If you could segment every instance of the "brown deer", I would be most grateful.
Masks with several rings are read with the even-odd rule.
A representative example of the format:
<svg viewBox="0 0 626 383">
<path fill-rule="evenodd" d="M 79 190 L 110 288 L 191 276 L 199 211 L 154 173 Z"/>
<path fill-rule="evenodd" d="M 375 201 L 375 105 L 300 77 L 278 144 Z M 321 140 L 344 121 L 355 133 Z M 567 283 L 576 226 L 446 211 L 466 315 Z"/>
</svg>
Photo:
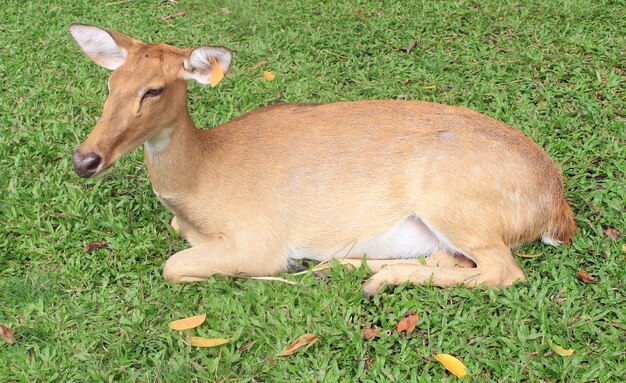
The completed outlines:
<svg viewBox="0 0 626 383">
<path fill-rule="evenodd" d="M 232 55 L 227 48 L 207 46 L 186 50 L 165 44 L 146 44 L 119 33 L 76 23 L 69 30 L 89 59 L 112 71 L 103 114 L 88 137 L 72 156 L 76 174 L 85 178 L 99 175 L 127 153 L 143 144 L 146 165 L 156 196 L 174 216 L 172 223 L 192 246 L 169 257 L 162 273 L 167 281 L 186 282 L 204 280 L 215 274 L 267 276 L 286 271 L 293 259 L 327 260 L 334 257 L 346 264 L 359 265 L 364 257 L 375 274 L 364 284 L 365 294 L 373 294 L 384 284 L 397 284 L 407 281 L 419 284 L 506 287 L 526 277 L 509 250 L 512 246 L 540 239 L 551 245 L 571 243 L 575 227 L 572 212 L 564 197 L 563 180 L 555 164 L 537 144 L 514 128 L 469 109 L 424 102 L 404 101 L 365 101 L 326 103 L 282 104 L 263 107 L 212 129 L 198 131 L 188 113 L 185 82 L 194 80 L 204 85 L 229 68 Z"/>
</svg>

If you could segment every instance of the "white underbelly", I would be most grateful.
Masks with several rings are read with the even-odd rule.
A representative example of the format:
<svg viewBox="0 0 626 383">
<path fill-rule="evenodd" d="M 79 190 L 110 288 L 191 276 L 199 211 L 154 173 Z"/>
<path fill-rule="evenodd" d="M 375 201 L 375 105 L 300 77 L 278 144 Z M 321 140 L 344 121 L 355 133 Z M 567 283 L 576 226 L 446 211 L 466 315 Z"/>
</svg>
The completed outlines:
<svg viewBox="0 0 626 383">
<path fill-rule="evenodd" d="M 362 239 L 358 239 L 353 242 L 331 249 L 319 252 L 315 252 L 300 246 L 295 246 L 289 250 L 289 259 L 300 259 L 304 258 L 320 261 L 332 258 L 360 258 L 364 256 L 369 259 L 408 259 L 420 257 L 426 257 L 437 251 L 457 252 L 445 237 L 432 231 L 419 217 L 412 216 L 405 219 L 399 224 L 388 231 L 374 237 Z"/>
</svg>

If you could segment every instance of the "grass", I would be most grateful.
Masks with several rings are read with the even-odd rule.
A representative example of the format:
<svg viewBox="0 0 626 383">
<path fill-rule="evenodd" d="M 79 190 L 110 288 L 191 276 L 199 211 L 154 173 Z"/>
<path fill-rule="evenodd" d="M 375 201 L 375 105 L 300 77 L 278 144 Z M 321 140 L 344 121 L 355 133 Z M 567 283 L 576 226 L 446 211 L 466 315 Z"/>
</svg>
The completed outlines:
<svg viewBox="0 0 626 383">
<path fill-rule="evenodd" d="M 317 1 L 102 1 L 61 0 L 54 2 L 4 0 L 0 24 L 0 284 L 0 323 L 17 331 L 15 345 L 0 341 L 0 382 L 158 382 L 162 381 L 277 382 L 410 382 L 454 380 L 432 357 L 438 352 L 460 356 L 475 381 L 621 382 L 626 378 L 626 254 L 624 236 L 614 239 L 603 232 L 609 227 L 626 233 L 625 60 L 626 7 L 624 1 L 412 1 L 321 2 Z M 336 266 L 322 278 L 310 274 L 284 277 L 300 282 L 301 286 L 245 279 L 213 278 L 202 284 L 174 285 L 163 282 L 159 272 L 167 256 L 187 246 L 169 229 L 170 216 L 153 196 L 140 150 L 121 160 L 106 178 L 84 181 L 73 174 L 70 156 L 94 124 L 105 97 L 107 72 L 86 60 L 66 30 L 71 22 L 89 23 L 118 30 L 145 41 L 190 46 L 212 43 L 230 47 L 236 56 L 230 75 L 215 89 L 190 85 L 189 107 L 198 126 L 214 126 L 267 103 L 369 99 L 416 99 L 468 106 L 519 128 L 545 148 L 563 170 L 567 191 L 580 229 L 570 249 L 531 244 L 516 252 L 542 255 L 537 258 L 519 258 L 529 281 L 500 291 L 403 285 L 388 289 L 371 301 L 360 296 L 366 271 L 349 272 Z M 166 327 L 170 320 L 206 312 L 208 323 L 191 333 L 232 339 L 231 344 L 217 349 L 191 349 L 181 334 Z M 320 341 L 290 357 L 276 357 L 292 340 L 306 332 L 318 333 Z M 417 333 L 400 336 L 392 329 L 408 309 L 420 313 Z M 276 75 L 274 82 L 262 81 L 259 70 L 245 70 L 263 59 Z M 358 329 L 374 325 L 384 332 L 378 341 L 363 341 Z M 547 340 L 576 350 L 572 357 L 564 358 L 550 351 Z M 83 245 L 96 240 L 107 240 L 107 247 L 84 254 Z M 578 270 L 597 278 L 597 285 L 582 284 L 574 278 Z M 236 349 L 254 340 L 258 343 L 241 355 Z M 405 50 L 415 40 L 414 50 Z"/>
</svg>

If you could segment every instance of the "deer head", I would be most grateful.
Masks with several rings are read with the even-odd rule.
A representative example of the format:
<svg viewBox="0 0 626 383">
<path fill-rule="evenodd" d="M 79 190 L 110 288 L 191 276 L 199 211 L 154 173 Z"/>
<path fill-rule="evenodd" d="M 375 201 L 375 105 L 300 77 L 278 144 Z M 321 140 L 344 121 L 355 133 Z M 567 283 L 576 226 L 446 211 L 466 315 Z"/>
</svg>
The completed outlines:
<svg viewBox="0 0 626 383">
<path fill-rule="evenodd" d="M 195 80 L 203 85 L 209 83 L 216 72 L 216 63 L 224 74 L 229 68 L 232 58 L 231 52 L 224 47 L 204 46 L 193 49 L 183 49 L 165 44 L 146 44 L 117 32 L 87 25 L 75 24 L 70 26 L 70 32 L 85 54 L 98 65 L 113 71 L 108 81 L 108 94 L 102 115 L 87 138 L 74 153 L 72 160 L 77 175 L 87 178 L 98 175 L 111 166 L 119 159 L 165 129 L 171 127 L 176 119 L 187 112 L 186 81 Z"/>
</svg>

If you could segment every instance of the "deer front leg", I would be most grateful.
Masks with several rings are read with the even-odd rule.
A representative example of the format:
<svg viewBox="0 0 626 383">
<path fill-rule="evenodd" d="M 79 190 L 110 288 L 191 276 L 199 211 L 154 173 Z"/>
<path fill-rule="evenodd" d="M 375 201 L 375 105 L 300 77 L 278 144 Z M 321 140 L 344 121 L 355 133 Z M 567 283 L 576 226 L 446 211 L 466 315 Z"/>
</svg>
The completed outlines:
<svg viewBox="0 0 626 383">
<path fill-rule="evenodd" d="M 175 231 L 180 232 L 180 223 L 179 225 L 177 216 L 175 216 L 172 218 L 171 225 L 172 227 Z"/>
<path fill-rule="evenodd" d="M 167 281 L 176 282 L 191 282 L 205 280 L 214 274 L 231 275 L 268 276 L 287 270 L 287 259 L 285 254 L 274 253 L 267 251 L 262 252 L 258 250 L 238 250 L 237 246 L 227 239 L 216 239 L 179 252 L 173 255 L 166 261 L 163 271 L 163 276 Z"/>
<path fill-rule="evenodd" d="M 178 216 L 174 216 L 171 222 L 171 226 L 192 246 L 196 246 L 202 243 L 206 242 L 212 238 L 198 231 L 194 226 L 189 224 L 185 219 Z"/>
</svg>

